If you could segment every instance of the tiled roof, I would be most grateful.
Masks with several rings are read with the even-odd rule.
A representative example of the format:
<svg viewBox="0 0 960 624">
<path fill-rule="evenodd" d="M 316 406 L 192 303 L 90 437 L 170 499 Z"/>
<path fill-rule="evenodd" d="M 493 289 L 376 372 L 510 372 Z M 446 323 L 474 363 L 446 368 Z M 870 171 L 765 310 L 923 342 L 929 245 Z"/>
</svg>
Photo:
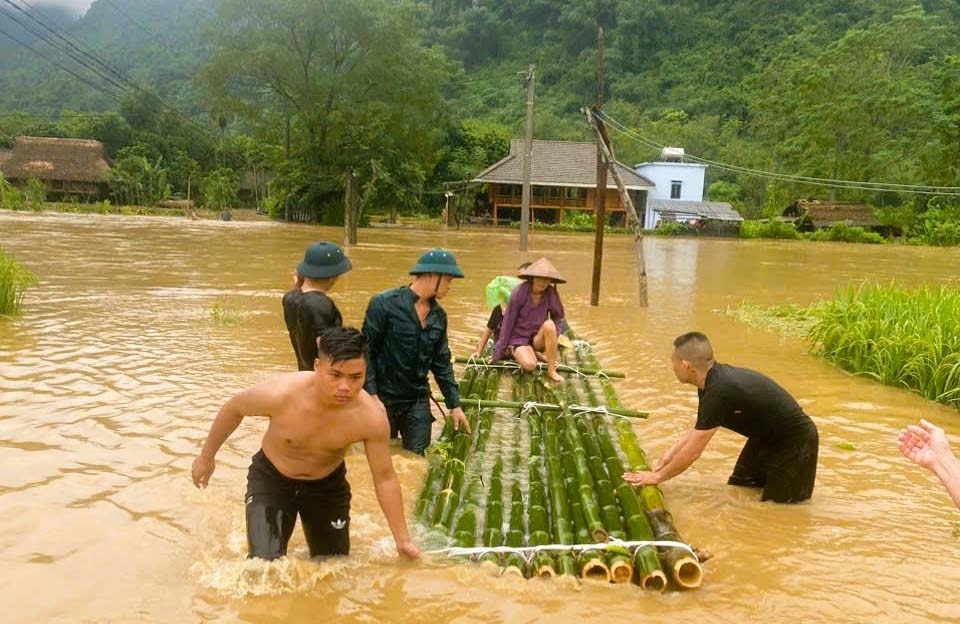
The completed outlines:
<svg viewBox="0 0 960 624">
<path fill-rule="evenodd" d="M 103 182 L 110 167 L 104 156 L 104 147 L 99 141 L 91 140 L 20 136 L 16 138 L 12 153 L 3 166 L 4 176 L 9 179 L 25 179 L 34 178 L 46 180 L 58 180 L 84 182 Z"/>
<path fill-rule="evenodd" d="M 596 187 L 597 148 L 595 143 L 538 140 L 533 141 L 531 171 L 531 184 L 539 186 L 558 186 L 591 188 Z M 512 184 L 523 184 L 523 160 L 522 156 L 524 144 L 523 139 L 513 139 L 511 143 L 510 155 L 486 169 L 475 177 L 473 181 Z M 654 188 L 654 184 L 618 161 L 617 166 L 626 188 L 633 190 L 646 190 Z M 615 181 L 608 175 L 607 189 L 617 189 Z"/>
<path fill-rule="evenodd" d="M 661 199 L 648 199 L 648 207 L 662 214 L 669 213 L 675 213 L 696 215 L 700 218 L 724 221 L 743 221 L 743 217 L 726 202 L 713 202 Z"/>
</svg>

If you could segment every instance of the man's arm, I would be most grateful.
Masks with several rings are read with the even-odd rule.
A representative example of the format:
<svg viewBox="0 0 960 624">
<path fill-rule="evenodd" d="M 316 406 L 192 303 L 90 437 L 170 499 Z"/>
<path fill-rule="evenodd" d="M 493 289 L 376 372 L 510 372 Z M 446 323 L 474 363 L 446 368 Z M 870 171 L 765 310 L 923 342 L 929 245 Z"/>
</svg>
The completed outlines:
<svg viewBox="0 0 960 624">
<path fill-rule="evenodd" d="M 482 332 L 475 351 L 471 357 L 480 357 L 482 354 L 485 347 L 493 332 L 489 327 L 485 326 Z"/>
<path fill-rule="evenodd" d="M 632 485 L 655 485 L 663 482 L 685 471 L 695 460 L 699 458 L 703 450 L 715 433 L 717 428 L 706 430 L 699 430 L 692 428 L 682 436 L 679 448 L 671 449 L 672 456 L 665 462 L 658 462 L 659 469 L 649 472 L 623 473 L 623 479 Z"/>
<path fill-rule="evenodd" d="M 373 479 L 377 498 L 394 538 L 398 554 L 409 559 L 419 559 L 420 552 L 410 539 L 404 513 L 400 483 L 392 464 L 389 449 L 389 424 L 384 417 L 373 424 L 374 434 L 364 440 L 364 449 Z"/>
<path fill-rule="evenodd" d="M 268 416 L 276 403 L 279 383 L 275 380 L 269 380 L 244 390 L 227 401 L 219 411 L 212 424 L 210 430 L 199 454 L 194 461 L 192 467 L 192 481 L 197 488 L 206 488 L 215 469 L 215 456 L 223 444 L 237 428 L 245 416 Z"/>
<path fill-rule="evenodd" d="M 460 399 L 451 359 L 451 353 L 448 345 L 446 316 L 444 312 L 443 317 L 443 330 L 435 349 L 430 368 L 444 398 L 446 406 L 450 409 L 450 415 L 457 431 L 462 425 L 467 432 L 471 432 L 469 423 L 460 405 Z"/>
<path fill-rule="evenodd" d="M 919 426 L 911 425 L 899 433 L 897 445 L 902 454 L 913 462 L 933 472 L 941 481 L 956 506 L 960 508 L 960 460 L 953 454 L 943 429 L 921 419 Z"/>
<path fill-rule="evenodd" d="M 369 395 L 378 395 L 378 386 L 376 376 L 376 361 L 382 349 L 385 330 L 385 314 L 379 295 L 371 298 L 368 304 L 361 330 L 366 342 L 366 372 L 364 389 Z"/>
</svg>

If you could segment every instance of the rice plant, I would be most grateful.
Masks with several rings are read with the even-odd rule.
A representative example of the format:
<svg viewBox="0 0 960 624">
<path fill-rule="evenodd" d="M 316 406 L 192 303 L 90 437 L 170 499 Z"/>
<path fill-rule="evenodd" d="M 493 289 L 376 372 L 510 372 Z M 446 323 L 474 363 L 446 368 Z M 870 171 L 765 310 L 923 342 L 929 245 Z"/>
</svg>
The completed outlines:
<svg viewBox="0 0 960 624">
<path fill-rule="evenodd" d="M 210 317 L 212 322 L 216 325 L 222 326 L 239 324 L 241 316 L 241 312 L 229 308 L 216 301 L 212 306 L 210 310 Z"/>
<path fill-rule="evenodd" d="M 943 286 L 908 290 L 896 286 L 867 283 L 837 293 L 833 300 L 817 304 L 817 318 L 808 335 L 814 352 L 852 373 L 871 377 L 885 384 L 906 387 L 929 399 L 960 408 L 960 290 Z"/>
<path fill-rule="evenodd" d="M 0 315 L 10 316 L 19 314 L 21 309 L 24 295 L 27 289 L 37 283 L 37 279 L 35 275 L 20 265 L 12 256 L 6 254 L 0 247 Z"/>
</svg>

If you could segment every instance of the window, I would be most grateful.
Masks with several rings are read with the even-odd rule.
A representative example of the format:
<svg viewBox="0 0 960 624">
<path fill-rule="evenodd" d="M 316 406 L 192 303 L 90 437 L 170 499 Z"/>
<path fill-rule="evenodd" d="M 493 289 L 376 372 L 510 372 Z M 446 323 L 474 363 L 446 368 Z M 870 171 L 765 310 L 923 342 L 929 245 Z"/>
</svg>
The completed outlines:
<svg viewBox="0 0 960 624">
<path fill-rule="evenodd" d="M 681 181 L 673 180 L 671 182 L 671 186 L 670 199 L 681 199 L 681 191 L 682 183 Z"/>
</svg>

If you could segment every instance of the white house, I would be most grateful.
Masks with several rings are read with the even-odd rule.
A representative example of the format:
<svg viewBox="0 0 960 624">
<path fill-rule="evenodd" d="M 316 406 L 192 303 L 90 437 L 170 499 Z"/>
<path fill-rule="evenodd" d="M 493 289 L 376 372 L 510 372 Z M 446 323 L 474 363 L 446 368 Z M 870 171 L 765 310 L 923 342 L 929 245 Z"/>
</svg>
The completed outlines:
<svg viewBox="0 0 960 624">
<path fill-rule="evenodd" d="M 742 221 L 742 217 L 726 202 L 703 202 L 706 164 L 683 162 L 684 154 L 683 148 L 666 147 L 661 152 L 661 160 L 657 162 L 638 163 L 634 166 L 635 172 L 654 183 L 654 188 L 649 192 L 643 225 L 644 229 L 654 229 L 659 221 L 693 221 L 707 219 L 726 221 Z"/>
</svg>

